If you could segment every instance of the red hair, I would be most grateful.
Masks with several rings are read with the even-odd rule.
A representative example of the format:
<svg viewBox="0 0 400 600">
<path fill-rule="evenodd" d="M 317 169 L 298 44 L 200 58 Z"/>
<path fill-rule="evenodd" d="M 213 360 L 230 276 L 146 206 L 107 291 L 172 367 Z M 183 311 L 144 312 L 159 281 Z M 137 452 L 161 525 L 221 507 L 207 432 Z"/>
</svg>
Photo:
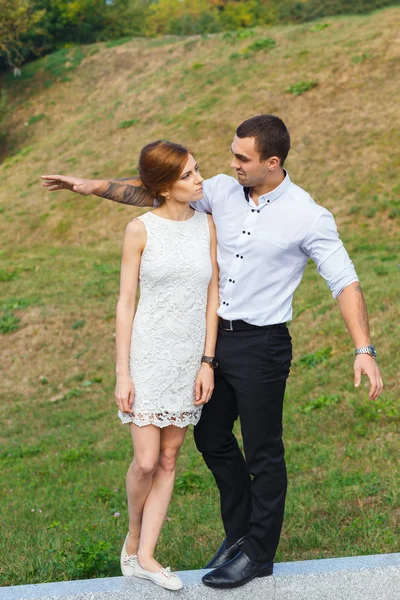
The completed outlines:
<svg viewBox="0 0 400 600">
<path fill-rule="evenodd" d="M 179 178 L 191 153 L 188 149 L 179 144 L 161 140 L 159 140 L 146 145 L 141 151 L 139 162 L 139 176 L 145 188 L 156 198 L 160 201 L 164 200 L 163 196 L 160 196 L 160 192 L 174 184 Z"/>
</svg>

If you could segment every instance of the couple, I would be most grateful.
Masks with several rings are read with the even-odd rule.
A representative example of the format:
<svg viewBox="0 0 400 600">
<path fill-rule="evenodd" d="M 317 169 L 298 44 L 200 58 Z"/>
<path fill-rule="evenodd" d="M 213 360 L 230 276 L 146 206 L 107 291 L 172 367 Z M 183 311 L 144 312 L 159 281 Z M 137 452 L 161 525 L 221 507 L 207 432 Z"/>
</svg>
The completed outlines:
<svg viewBox="0 0 400 600">
<path fill-rule="evenodd" d="M 231 144 L 232 164 L 238 179 L 221 174 L 204 182 L 193 154 L 181 145 L 159 141 L 143 148 L 139 166 L 139 179 L 96 181 L 53 175 L 42 176 L 49 191 L 67 189 L 85 195 L 92 194 L 122 203 L 156 208 L 127 224 L 123 248 L 120 295 L 117 310 L 117 373 L 116 396 L 121 420 L 130 424 L 135 456 L 127 475 L 129 530 L 121 555 L 122 573 L 149 579 L 169 589 L 181 589 L 182 581 L 154 559 L 154 550 L 168 507 L 173 487 L 176 461 L 188 424 L 193 423 L 196 445 L 214 476 L 220 492 L 221 512 L 226 536 L 216 554 L 205 567 L 211 569 L 202 579 L 206 585 L 217 588 L 236 588 L 257 577 L 271 575 L 282 526 L 287 483 L 282 436 L 282 411 L 285 388 L 292 356 L 291 338 L 285 323 L 292 318 L 292 296 L 311 257 L 339 304 L 340 310 L 355 347 L 354 381 L 357 388 L 364 373 L 370 380 L 370 400 L 378 398 L 383 385 L 369 333 L 367 309 L 354 267 L 339 237 L 333 216 L 291 181 L 283 166 L 290 147 L 290 136 L 282 120 L 272 115 L 258 115 L 241 123 Z M 245 456 L 241 453 L 232 428 L 239 415 Z M 135 296 L 139 280 L 141 296 L 134 316 Z"/>
</svg>

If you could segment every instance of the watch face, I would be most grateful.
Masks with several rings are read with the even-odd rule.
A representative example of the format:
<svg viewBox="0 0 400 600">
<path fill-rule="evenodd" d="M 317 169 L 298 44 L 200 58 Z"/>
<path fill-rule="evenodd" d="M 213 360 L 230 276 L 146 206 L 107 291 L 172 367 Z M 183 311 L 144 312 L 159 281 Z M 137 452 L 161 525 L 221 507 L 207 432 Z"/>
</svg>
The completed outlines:
<svg viewBox="0 0 400 600">
<path fill-rule="evenodd" d="M 204 356 L 203 355 L 201 363 L 202 362 L 204 362 L 208 364 L 211 368 L 215 369 L 218 365 L 218 363 L 215 358 Z"/>
<path fill-rule="evenodd" d="M 376 351 L 374 347 L 373 346 L 369 346 L 369 352 L 370 350 L 369 354 L 374 358 L 376 357 Z"/>
</svg>

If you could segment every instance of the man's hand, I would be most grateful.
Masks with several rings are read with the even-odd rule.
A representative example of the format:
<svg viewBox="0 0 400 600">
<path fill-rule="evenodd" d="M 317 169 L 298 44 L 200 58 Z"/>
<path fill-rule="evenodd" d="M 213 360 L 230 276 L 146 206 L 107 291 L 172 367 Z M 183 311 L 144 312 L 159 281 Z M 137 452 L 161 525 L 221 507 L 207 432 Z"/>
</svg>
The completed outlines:
<svg viewBox="0 0 400 600">
<path fill-rule="evenodd" d="M 369 378 L 371 385 L 369 396 L 369 400 L 376 400 L 382 392 L 383 387 L 383 383 L 380 372 L 375 360 L 367 354 L 361 354 L 356 357 L 354 364 L 354 385 L 357 389 L 361 382 L 361 377 L 364 373 Z"/>
<path fill-rule="evenodd" d="M 42 185 L 48 189 L 48 191 L 68 190 L 86 196 L 94 193 L 95 187 L 95 182 L 92 180 L 68 176 L 56 175 L 42 175 L 41 178 L 43 181 Z"/>
</svg>

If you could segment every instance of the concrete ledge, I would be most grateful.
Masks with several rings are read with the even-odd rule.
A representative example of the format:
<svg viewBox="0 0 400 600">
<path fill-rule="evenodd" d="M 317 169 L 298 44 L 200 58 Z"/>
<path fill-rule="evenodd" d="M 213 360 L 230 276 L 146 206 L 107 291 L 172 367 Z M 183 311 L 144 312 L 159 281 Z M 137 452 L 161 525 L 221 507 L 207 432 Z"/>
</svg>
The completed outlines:
<svg viewBox="0 0 400 600">
<path fill-rule="evenodd" d="M 179 573 L 185 585 L 180 592 L 171 592 L 158 587 L 151 583 L 135 578 L 120 577 L 18 586 L 0 588 L 0 600 L 156 600 L 171 599 L 173 594 L 188 600 L 226 599 L 239 600 L 333 600 L 400 600 L 400 553 L 394 554 L 306 561 L 276 564 L 273 576 L 254 580 L 242 587 L 231 590 L 215 590 L 201 584 L 201 577 L 206 571 L 185 571 Z"/>
</svg>

